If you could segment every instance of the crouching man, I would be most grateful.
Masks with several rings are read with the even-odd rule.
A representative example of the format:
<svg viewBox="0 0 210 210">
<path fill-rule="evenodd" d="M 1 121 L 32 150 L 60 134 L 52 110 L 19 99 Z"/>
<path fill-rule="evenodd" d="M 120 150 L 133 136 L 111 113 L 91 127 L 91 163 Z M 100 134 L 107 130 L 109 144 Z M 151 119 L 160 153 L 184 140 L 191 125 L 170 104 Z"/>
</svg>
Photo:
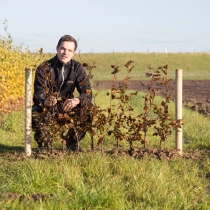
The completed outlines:
<svg viewBox="0 0 210 210">
<path fill-rule="evenodd" d="M 50 131 L 46 127 L 51 125 L 49 121 L 54 116 L 57 120 L 61 114 L 62 115 L 68 114 L 70 116 L 73 112 L 78 118 L 81 117 L 90 123 L 92 122 L 91 118 L 86 108 L 90 106 L 92 98 L 91 86 L 88 77 L 82 64 L 72 59 L 77 48 L 77 42 L 71 35 L 64 35 L 59 40 L 56 49 L 57 53 L 54 57 L 40 65 L 35 72 L 33 105 L 32 110 L 32 126 L 34 133 L 34 138 L 38 145 L 39 150 L 48 147 L 49 140 L 47 140 L 47 135 Z M 65 140 L 68 149 L 74 150 L 78 147 L 78 143 L 85 135 L 86 130 L 82 126 L 76 130 L 81 133 L 76 132 L 74 127 L 70 128 Z M 79 94 L 77 98 L 74 97 L 75 88 Z M 47 109 L 50 116 L 45 116 L 45 112 L 42 111 Z"/>
</svg>

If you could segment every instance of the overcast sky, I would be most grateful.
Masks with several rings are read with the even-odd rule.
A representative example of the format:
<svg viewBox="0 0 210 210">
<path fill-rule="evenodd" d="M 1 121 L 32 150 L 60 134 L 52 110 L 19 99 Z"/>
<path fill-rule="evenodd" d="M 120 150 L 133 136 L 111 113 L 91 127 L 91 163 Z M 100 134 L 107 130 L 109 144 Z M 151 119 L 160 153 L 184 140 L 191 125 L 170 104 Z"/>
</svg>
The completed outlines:
<svg viewBox="0 0 210 210">
<path fill-rule="evenodd" d="M 167 52 L 210 52 L 210 0 L 113 0 L 64 0 L 60 1 L 52 0 L 0 0 L 0 34 L 4 35 L 4 27 L 3 23 L 5 19 L 7 20 L 8 30 L 12 37 L 15 45 L 19 45 L 22 43 L 26 48 L 27 46 L 33 51 L 37 51 L 42 47 L 45 52 L 56 52 L 56 47 L 58 40 L 62 35 L 69 34 L 75 37 L 78 41 L 78 48 L 82 53 L 95 52 L 93 53 L 110 52 L 163 52 L 167 49 Z"/>
</svg>

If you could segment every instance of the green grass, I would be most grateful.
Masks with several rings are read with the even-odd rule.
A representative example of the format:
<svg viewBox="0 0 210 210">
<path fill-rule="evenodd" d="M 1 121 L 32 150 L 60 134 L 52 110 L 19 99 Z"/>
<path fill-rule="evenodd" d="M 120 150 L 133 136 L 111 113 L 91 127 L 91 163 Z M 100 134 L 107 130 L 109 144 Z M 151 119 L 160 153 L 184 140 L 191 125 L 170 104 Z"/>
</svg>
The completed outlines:
<svg viewBox="0 0 210 210">
<path fill-rule="evenodd" d="M 25 199 L 19 203 L 18 200 L 6 199 L 7 200 L 0 199 L 0 205 L 1 209 L 63 209 L 155 209 L 207 209 L 210 203 L 209 196 L 206 192 L 206 188 L 209 186 L 209 182 L 206 178 L 210 165 L 209 161 L 204 163 L 190 160 L 186 161 L 182 160 L 167 161 L 149 160 L 138 160 L 126 157 L 113 157 L 94 154 L 78 154 L 80 155 L 69 156 L 64 158 L 58 157 L 53 159 L 49 158 L 42 160 L 38 160 L 27 158 L 20 161 L 7 159 L 1 160 L 0 173 L 0 191 L 5 194 L 9 192 L 18 193 L 18 195 L 25 195 Z M 40 201 L 34 202 L 29 196 L 39 193 L 45 196 L 45 201 Z"/>
<path fill-rule="evenodd" d="M 24 111 L 20 112 L 15 112 L 9 115 L 5 115 L 0 127 L 0 209 L 92 209 L 149 209 L 201 209 L 208 210 L 210 205 L 210 192 L 209 194 L 210 182 L 209 176 L 210 170 L 210 163 L 209 159 L 196 160 L 176 159 L 168 161 L 145 158 L 143 159 L 137 159 L 126 156 L 110 156 L 97 152 L 81 153 L 73 155 L 54 156 L 26 157 L 23 155 L 24 149 Z M 183 115 L 184 122 L 183 131 L 183 152 L 191 150 L 210 148 L 210 138 L 209 134 L 210 120 L 196 112 L 183 108 Z M 139 93 L 138 97 L 132 99 L 131 103 L 137 112 L 142 112 L 143 93 Z M 106 95 L 106 90 L 100 91 L 96 99 L 97 104 L 105 107 L 109 105 Z M 164 143 L 164 147 L 175 149 L 174 134 Z M 149 135 L 150 141 L 149 147 L 158 146 L 158 141 Z M 44 195 L 44 200 L 34 201 L 32 196 L 39 194 Z M 88 137 L 81 142 L 83 146 L 90 146 L 90 139 Z M 174 116 L 174 105 L 171 101 L 170 106 L 170 113 Z M 12 193 L 16 196 L 16 200 L 11 197 L 4 197 Z M 19 203 L 19 197 L 23 195 L 26 197 Z M 156 103 L 160 103 L 162 99 L 158 97 Z M 33 140 L 33 151 L 37 147 Z"/>
<path fill-rule="evenodd" d="M 112 79 L 113 74 L 109 74 L 112 72 L 111 64 L 116 64 L 120 66 L 121 72 L 118 79 L 122 79 L 126 73 L 126 69 L 124 66 L 125 63 L 130 60 L 133 60 L 134 69 L 132 71 L 130 75 L 132 79 L 137 79 L 146 80 L 145 74 L 148 70 L 147 66 L 150 65 L 154 70 L 158 67 L 163 65 L 168 64 L 169 68 L 168 73 L 169 78 L 174 79 L 175 77 L 175 69 L 183 69 L 183 80 L 205 80 L 210 77 L 210 69 L 209 65 L 210 61 L 210 54 L 206 53 L 171 53 L 166 54 L 162 53 L 104 53 L 94 54 L 88 53 L 90 54 L 76 54 L 74 58 L 79 61 L 83 63 L 84 62 L 88 62 L 91 64 L 95 63 L 97 68 L 93 70 L 94 80 L 105 80 Z"/>
</svg>

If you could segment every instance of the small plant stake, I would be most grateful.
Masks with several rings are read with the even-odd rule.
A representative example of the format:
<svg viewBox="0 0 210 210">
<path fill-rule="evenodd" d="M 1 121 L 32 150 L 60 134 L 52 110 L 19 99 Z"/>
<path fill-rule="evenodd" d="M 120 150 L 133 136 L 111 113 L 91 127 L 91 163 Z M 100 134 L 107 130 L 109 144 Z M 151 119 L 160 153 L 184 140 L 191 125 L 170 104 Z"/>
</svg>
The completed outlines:
<svg viewBox="0 0 210 210">
<path fill-rule="evenodd" d="M 176 127 L 176 148 L 179 152 L 180 156 L 182 153 L 182 69 L 176 69 L 176 73 L 175 77 L 176 79 L 175 102 L 175 108 L 176 122 L 179 123 L 179 126 Z"/>
<path fill-rule="evenodd" d="M 26 156 L 30 156 L 31 154 L 31 138 L 32 126 L 31 128 L 32 120 L 31 114 L 32 104 L 32 69 L 28 68 L 26 68 L 25 71 L 25 152 Z"/>
</svg>

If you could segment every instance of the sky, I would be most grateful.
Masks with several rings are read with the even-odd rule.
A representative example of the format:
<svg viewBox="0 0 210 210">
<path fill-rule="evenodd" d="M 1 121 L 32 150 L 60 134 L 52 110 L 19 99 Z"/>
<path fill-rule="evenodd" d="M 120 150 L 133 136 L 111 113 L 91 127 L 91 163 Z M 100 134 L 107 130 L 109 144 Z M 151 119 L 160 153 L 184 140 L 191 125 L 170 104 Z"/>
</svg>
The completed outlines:
<svg viewBox="0 0 210 210">
<path fill-rule="evenodd" d="M 72 35 L 78 42 L 78 48 L 77 52 L 84 53 L 130 52 L 167 52 L 171 53 L 188 52 L 210 52 L 210 0 L 113 0 L 64 0 L 60 1 L 52 0 L 0 0 L 0 35 L 4 36 L 5 34 L 3 21 L 7 20 L 7 31 L 12 37 L 14 45 L 18 46 L 22 44 L 24 47 L 28 47 L 33 52 L 37 51 L 42 47 L 44 52 L 56 52 L 56 46 L 60 37 L 67 34 Z"/>
</svg>

